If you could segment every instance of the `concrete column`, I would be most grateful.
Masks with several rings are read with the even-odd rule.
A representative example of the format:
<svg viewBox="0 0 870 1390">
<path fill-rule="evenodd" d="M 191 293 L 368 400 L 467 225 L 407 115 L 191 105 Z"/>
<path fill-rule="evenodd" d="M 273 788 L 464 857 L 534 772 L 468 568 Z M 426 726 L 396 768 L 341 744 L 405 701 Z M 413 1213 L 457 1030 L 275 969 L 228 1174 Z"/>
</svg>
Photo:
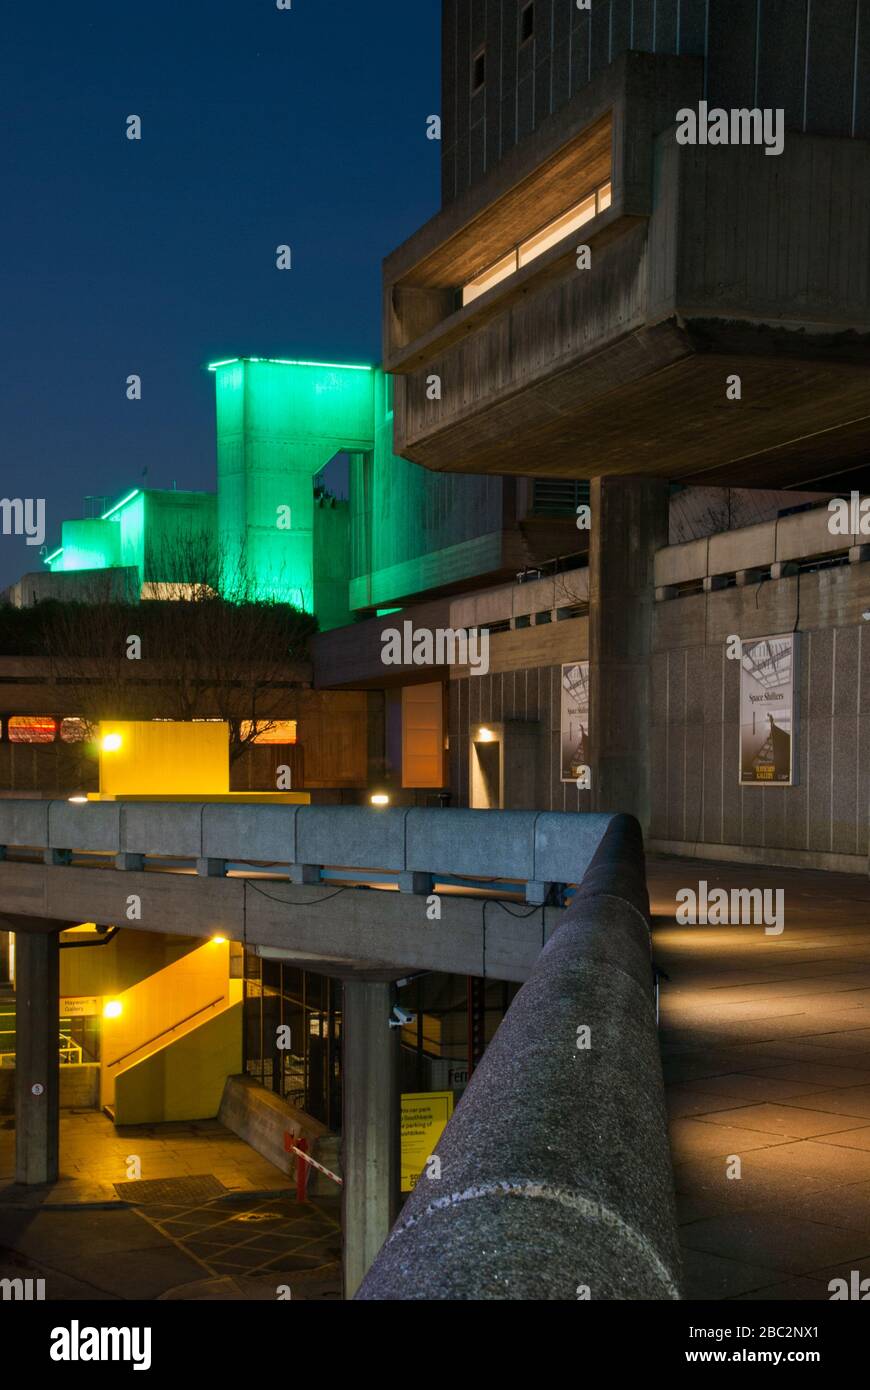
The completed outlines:
<svg viewBox="0 0 870 1390">
<path fill-rule="evenodd" d="M 651 710 L 650 663 L 654 591 L 653 558 L 656 550 L 668 544 L 668 483 L 657 479 L 612 477 L 592 479 L 589 579 L 590 720 L 593 809 L 634 814 L 648 833 L 650 816 L 650 732 Z"/>
<path fill-rule="evenodd" d="M 15 1095 L 16 1181 L 23 1184 L 53 1183 L 58 1177 L 59 1140 L 59 938 L 56 931 L 18 931 L 15 936 L 16 960 L 16 1048 Z"/>
<path fill-rule="evenodd" d="M 342 1046 L 342 1130 L 344 1297 L 351 1299 L 384 1242 L 398 1214 L 400 1199 L 400 1157 L 399 1029 L 388 1026 L 395 992 L 391 983 L 344 980 L 343 987 Z"/>
</svg>

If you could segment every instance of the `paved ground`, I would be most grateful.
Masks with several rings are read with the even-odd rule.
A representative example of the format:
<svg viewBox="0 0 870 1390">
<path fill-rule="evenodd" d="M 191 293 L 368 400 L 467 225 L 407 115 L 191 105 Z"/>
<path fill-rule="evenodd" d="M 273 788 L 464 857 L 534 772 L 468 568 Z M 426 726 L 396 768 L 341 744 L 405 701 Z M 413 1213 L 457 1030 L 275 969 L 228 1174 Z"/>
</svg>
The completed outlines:
<svg viewBox="0 0 870 1390">
<path fill-rule="evenodd" d="M 96 1299 L 275 1300 L 279 1297 L 322 1300 L 340 1297 L 340 1232 L 337 1200 L 320 1200 L 300 1206 L 284 1175 L 215 1121 L 116 1129 L 104 1115 L 94 1112 L 72 1112 L 61 1120 L 61 1180 L 51 1188 L 22 1190 L 13 1183 L 12 1129 L 0 1129 L 0 1277 L 44 1278 L 46 1299 Z M 140 1181 L 128 1180 L 128 1159 L 134 1155 L 141 1161 Z"/>
<path fill-rule="evenodd" d="M 64 1204 L 70 1202 L 114 1202 L 119 1200 L 114 1184 L 127 1180 L 133 1170 L 128 1171 L 128 1158 L 140 1158 L 139 1178 L 148 1179 L 209 1173 L 214 1175 L 230 1191 L 257 1191 L 286 1188 L 287 1177 L 217 1121 L 207 1121 L 115 1128 L 109 1119 L 98 1111 L 65 1111 L 61 1120 L 60 1179 L 51 1192 L 43 1195 L 40 1203 Z M 0 1120 L 0 1198 L 14 1174 L 14 1134 L 10 1117 Z"/>
<path fill-rule="evenodd" d="M 703 1299 L 829 1299 L 828 1281 L 855 1271 L 870 1279 L 870 884 L 865 878 L 809 871 L 745 868 L 677 859 L 652 859 L 649 865 L 656 962 L 671 978 L 662 982 L 661 1035 L 688 1297 Z M 762 926 L 678 926 L 674 919 L 676 891 L 704 880 L 711 886 L 781 888 L 785 890 L 785 929 L 780 936 L 766 935 Z"/>
</svg>

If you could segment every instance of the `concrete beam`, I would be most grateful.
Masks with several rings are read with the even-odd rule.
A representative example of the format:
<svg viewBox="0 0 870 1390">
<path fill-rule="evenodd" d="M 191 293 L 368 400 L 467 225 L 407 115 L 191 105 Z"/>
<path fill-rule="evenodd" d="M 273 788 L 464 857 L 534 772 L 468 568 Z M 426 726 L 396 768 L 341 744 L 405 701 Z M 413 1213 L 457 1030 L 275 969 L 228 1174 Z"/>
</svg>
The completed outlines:
<svg viewBox="0 0 870 1390">
<path fill-rule="evenodd" d="M 388 1235 L 399 1210 L 401 1162 L 400 1138 L 399 1029 L 389 1026 L 395 990 L 390 983 L 345 980 L 343 990 L 342 1043 L 342 1173 L 343 1177 L 342 1204 L 344 1295 L 351 1300 Z"/>
<path fill-rule="evenodd" d="M 282 950 L 309 970 L 340 977 L 359 972 L 445 971 L 511 981 L 524 980 L 561 914 L 557 907 L 545 907 L 527 917 L 516 917 L 517 905 L 484 907 L 484 899 L 444 890 L 439 896 L 441 919 L 429 918 L 427 897 L 368 887 L 337 888 L 335 884 L 295 885 L 281 879 L 217 878 L 181 872 L 119 872 L 100 868 L 53 867 L 7 860 L 0 864 L 0 898 L 11 913 L 34 913 L 58 923 L 86 922 L 201 938 L 220 932 L 230 939 Z M 542 815 L 539 830 L 551 839 L 564 816 Z"/>
</svg>

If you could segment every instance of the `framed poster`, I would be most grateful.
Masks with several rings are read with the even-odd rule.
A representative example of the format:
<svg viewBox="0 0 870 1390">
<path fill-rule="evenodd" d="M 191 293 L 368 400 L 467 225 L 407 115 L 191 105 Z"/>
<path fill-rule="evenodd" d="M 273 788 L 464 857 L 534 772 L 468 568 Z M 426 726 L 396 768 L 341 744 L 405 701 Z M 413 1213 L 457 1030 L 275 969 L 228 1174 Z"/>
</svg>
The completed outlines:
<svg viewBox="0 0 870 1390">
<path fill-rule="evenodd" d="M 742 641 L 740 700 L 740 785 L 767 785 L 790 786 L 797 783 L 794 753 L 797 728 L 795 685 L 798 648 L 798 634 L 790 633 Z"/>
<path fill-rule="evenodd" d="M 561 782 L 576 782 L 581 775 L 581 768 L 589 768 L 591 752 L 589 741 L 589 662 L 561 665 Z"/>
</svg>

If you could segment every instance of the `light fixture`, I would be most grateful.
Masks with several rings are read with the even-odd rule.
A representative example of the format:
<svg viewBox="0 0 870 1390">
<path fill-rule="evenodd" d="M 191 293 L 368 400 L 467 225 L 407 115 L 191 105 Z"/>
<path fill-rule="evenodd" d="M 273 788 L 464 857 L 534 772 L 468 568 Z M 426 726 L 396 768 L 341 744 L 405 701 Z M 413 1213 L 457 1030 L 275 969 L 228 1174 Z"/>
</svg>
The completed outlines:
<svg viewBox="0 0 870 1390">
<path fill-rule="evenodd" d="M 390 804 L 390 797 L 383 793 L 375 793 L 370 798 L 370 803 L 374 806 L 386 806 Z"/>
<path fill-rule="evenodd" d="M 120 1001 L 116 1000 L 111 1000 L 104 1005 L 103 1012 L 104 1018 L 109 1019 L 118 1018 L 122 1012 L 122 1005 Z"/>
<path fill-rule="evenodd" d="M 86 795 L 80 794 L 73 795 L 68 798 L 68 802 L 71 804 L 87 804 L 88 799 Z"/>
<path fill-rule="evenodd" d="M 862 612 L 862 617 L 864 621 L 870 622 L 870 610 Z"/>
<path fill-rule="evenodd" d="M 487 743 L 496 741 L 496 736 L 490 729 L 483 727 L 478 730 L 477 741 Z"/>
<path fill-rule="evenodd" d="M 103 737 L 101 745 L 103 751 L 108 752 L 117 751 L 122 746 L 122 736 L 117 733 L 109 733 Z"/>
<path fill-rule="evenodd" d="M 211 938 L 212 944 L 219 945 L 226 944 L 227 940 L 226 936 L 216 935 Z"/>
</svg>

